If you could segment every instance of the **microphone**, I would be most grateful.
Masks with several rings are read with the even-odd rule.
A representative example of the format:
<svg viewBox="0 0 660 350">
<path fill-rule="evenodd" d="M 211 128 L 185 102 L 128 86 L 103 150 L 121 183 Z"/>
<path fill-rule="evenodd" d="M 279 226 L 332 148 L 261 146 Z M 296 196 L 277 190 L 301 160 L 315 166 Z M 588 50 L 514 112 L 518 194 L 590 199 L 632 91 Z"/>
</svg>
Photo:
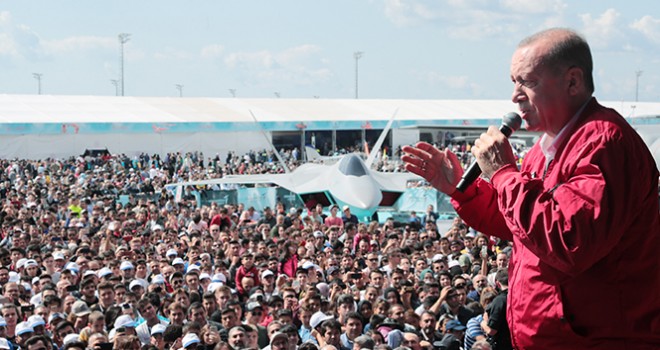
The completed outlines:
<svg viewBox="0 0 660 350">
<path fill-rule="evenodd" d="M 507 138 L 515 131 L 519 129 L 522 123 L 522 119 L 518 114 L 514 112 L 510 112 L 503 116 L 502 120 L 502 124 L 499 129 Z M 456 188 L 458 191 L 463 192 L 477 179 L 482 172 L 476 160 L 468 167 L 468 168 L 457 185 Z"/>
</svg>

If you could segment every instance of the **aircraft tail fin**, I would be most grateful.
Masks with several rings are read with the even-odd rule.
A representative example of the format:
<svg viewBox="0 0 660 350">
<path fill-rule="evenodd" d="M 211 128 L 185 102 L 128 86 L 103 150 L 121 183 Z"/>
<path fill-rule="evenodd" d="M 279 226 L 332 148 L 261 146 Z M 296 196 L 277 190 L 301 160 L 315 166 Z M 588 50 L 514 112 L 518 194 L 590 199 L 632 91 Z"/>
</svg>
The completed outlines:
<svg viewBox="0 0 660 350">
<path fill-rule="evenodd" d="M 392 115 L 385 128 L 377 140 L 368 157 L 366 163 L 367 168 L 371 168 L 374 162 L 377 155 L 378 151 L 381 147 L 388 133 L 397 114 L 399 109 L 397 108 Z"/>
<path fill-rule="evenodd" d="M 272 142 L 268 137 L 265 131 L 261 126 L 258 121 L 256 117 L 251 110 L 248 110 L 252 117 L 256 125 L 259 127 L 262 134 L 270 146 L 278 160 L 282 166 L 285 172 L 286 173 L 290 173 L 290 170 L 275 147 L 274 146 Z"/>
</svg>

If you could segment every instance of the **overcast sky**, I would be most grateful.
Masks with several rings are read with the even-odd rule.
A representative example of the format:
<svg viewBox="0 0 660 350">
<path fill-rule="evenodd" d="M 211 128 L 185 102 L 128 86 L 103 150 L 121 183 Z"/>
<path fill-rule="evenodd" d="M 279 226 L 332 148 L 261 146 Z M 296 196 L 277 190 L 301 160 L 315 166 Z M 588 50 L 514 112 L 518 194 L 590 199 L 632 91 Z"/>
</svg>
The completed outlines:
<svg viewBox="0 0 660 350">
<path fill-rule="evenodd" d="M 120 68 L 118 33 L 131 33 L 130 39 L 125 45 L 125 96 L 179 96 L 175 84 L 182 84 L 184 97 L 231 97 L 229 89 L 234 89 L 238 98 L 273 98 L 277 92 L 282 98 L 353 98 L 355 94 L 355 51 L 364 52 L 359 61 L 359 98 L 446 99 L 509 99 L 512 88 L 509 77 L 510 56 L 519 40 L 541 29 L 556 26 L 571 27 L 584 34 L 591 44 L 595 62 L 596 96 L 603 101 L 634 101 L 637 72 L 642 72 L 639 78 L 639 101 L 660 102 L 660 3 L 656 0 L 624 1 L 583 0 L 579 1 L 545 0 L 367 0 L 295 1 L 273 0 L 256 1 L 186 0 L 116 0 L 24 1 L 0 1 L 0 94 L 37 94 L 37 82 L 32 73 L 40 73 L 43 93 L 57 95 L 115 95 L 115 88 L 110 80 L 119 78 Z"/>
</svg>

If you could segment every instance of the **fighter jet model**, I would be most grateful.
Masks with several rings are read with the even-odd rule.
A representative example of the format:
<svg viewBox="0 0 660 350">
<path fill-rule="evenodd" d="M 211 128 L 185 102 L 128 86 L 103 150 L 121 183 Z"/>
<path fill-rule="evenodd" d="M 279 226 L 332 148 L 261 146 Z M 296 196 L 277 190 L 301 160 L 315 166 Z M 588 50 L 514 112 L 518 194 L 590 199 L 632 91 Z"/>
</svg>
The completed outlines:
<svg viewBox="0 0 660 350">
<path fill-rule="evenodd" d="M 200 186 L 222 184 L 241 184 L 245 185 L 264 184 L 272 184 L 288 190 L 298 195 L 304 204 L 309 207 L 318 203 L 327 206 L 335 204 L 341 207 L 348 206 L 353 214 L 368 216 L 380 207 L 392 207 L 407 188 L 409 181 L 418 181 L 422 178 L 412 173 L 382 172 L 370 169 L 375 160 L 376 152 L 381 146 L 390 128 L 394 115 L 374 146 L 373 150 L 366 162 L 357 154 L 347 154 L 340 157 L 336 163 L 330 164 L 306 163 L 287 174 L 229 175 L 222 178 L 170 184 L 166 187 L 177 187 L 177 193 L 181 193 L 184 186 Z"/>
</svg>

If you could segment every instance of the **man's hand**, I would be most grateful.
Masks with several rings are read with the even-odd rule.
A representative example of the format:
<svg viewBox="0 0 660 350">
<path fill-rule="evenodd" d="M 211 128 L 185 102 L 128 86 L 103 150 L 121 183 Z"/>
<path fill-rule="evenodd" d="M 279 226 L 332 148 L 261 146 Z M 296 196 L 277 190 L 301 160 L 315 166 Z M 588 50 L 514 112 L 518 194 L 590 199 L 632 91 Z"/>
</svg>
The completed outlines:
<svg viewBox="0 0 660 350">
<path fill-rule="evenodd" d="M 476 140 L 474 145 L 471 150 L 476 159 L 483 174 L 489 178 L 499 169 L 510 164 L 516 165 L 516 161 L 509 142 L 505 135 L 495 126 L 490 126 L 487 132 L 480 135 L 480 138 Z"/>
<path fill-rule="evenodd" d="M 407 153 L 401 157 L 405 164 L 405 169 L 426 179 L 433 187 L 442 192 L 450 195 L 456 190 L 456 186 L 463 174 L 463 170 L 459 161 L 455 154 L 448 150 L 441 151 L 426 142 L 420 142 L 415 146 L 406 146 L 402 147 L 402 151 Z"/>
</svg>

